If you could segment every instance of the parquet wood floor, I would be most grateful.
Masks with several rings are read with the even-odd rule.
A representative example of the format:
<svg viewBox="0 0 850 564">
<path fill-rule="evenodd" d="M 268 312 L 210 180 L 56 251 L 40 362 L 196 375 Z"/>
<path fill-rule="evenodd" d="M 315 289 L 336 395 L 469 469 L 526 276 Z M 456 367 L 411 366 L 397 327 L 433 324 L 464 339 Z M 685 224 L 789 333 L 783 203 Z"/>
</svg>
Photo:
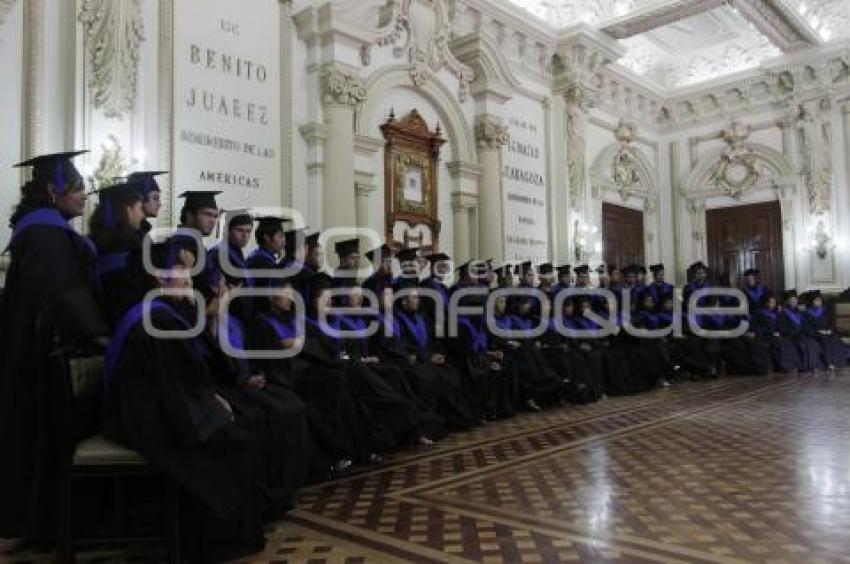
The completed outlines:
<svg viewBox="0 0 850 564">
<path fill-rule="evenodd" d="M 381 466 L 304 490 L 299 505 L 286 520 L 270 525 L 266 552 L 243 563 L 477 562 L 490 563 L 575 562 L 746 562 L 797 563 L 850 562 L 850 373 L 833 376 L 739 378 L 684 384 L 635 397 L 614 398 L 586 406 L 569 406 L 489 424 L 472 432 L 453 435 L 430 450 L 395 453 Z M 105 553 L 94 551 L 80 555 L 80 562 L 146 560 L 144 552 Z"/>
</svg>

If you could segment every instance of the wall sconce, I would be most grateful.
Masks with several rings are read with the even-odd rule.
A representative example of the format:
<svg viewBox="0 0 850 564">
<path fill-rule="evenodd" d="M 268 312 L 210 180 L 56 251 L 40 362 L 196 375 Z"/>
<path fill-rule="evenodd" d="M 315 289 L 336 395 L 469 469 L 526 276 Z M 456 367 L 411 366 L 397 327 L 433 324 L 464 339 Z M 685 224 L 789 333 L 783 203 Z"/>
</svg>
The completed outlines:
<svg viewBox="0 0 850 564">
<path fill-rule="evenodd" d="M 808 243 L 803 245 L 803 249 L 813 253 L 822 261 L 827 257 L 828 253 L 836 249 L 837 243 L 830 234 L 828 227 L 823 214 L 818 214 L 814 227 L 810 227 L 808 231 L 811 237 Z"/>
<path fill-rule="evenodd" d="M 573 252 L 575 260 L 579 264 L 587 262 L 592 253 L 601 253 L 601 242 L 593 240 L 598 232 L 598 227 L 584 223 L 579 217 L 574 220 Z"/>
</svg>

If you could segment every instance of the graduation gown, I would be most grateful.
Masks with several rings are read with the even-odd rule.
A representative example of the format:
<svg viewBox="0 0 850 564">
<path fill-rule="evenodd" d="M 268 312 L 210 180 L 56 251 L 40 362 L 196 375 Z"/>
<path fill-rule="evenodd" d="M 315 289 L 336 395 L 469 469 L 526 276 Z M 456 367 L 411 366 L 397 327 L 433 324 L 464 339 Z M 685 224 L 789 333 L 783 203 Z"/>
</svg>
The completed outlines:
<svg viewBox="0 0 850 564">
<path fill-rule="evenodd" d="M 348 358 L 349 370 L 358 395 L 377 426 L 372 432 L 380 437 L 379 451 L 385 452 L 398 445 L 408 442 L 420 432 L 421 415 L 416 405 L 415 397 L 406 381 L 405 373 L 391 364 L 363 362 L 367 357 L 371 357 L 369 339 L 365 335 L 368 320 L 358 316 L 344 316 L 338 316 L 338 326 L 341 330 L 354 332 L 359 336 L 341 339 L 341 345 Z"/>
<path fill-rule="evenodd" d="M 746 334 L 734 339 L 723 341 L 723 356 L 725 361 L 727 374 L 732 375 L 765 375 L 771 372 L 773 363 L 766 341 L 758 336 L 754 323 L 750 320 L 750 328 Z M 742 316 L 730 317 L 730 326 L 736 326 L 746 317 Z"/>
<path fill-rule="evenodd" d="M 454 357 L 463 376 L 465 393 L 468 402 L 482 419 L 494 419 L 513 415 L 518 395 L 517 374 L 516 370 L 505 370 L 501 362 L 494 362 L 488 357 L 489 346 L 487 333 L 481 316 L 459 316 L 458 321 L 459 325 L 457 338 L 450 340 Z"/>
<path fill-rule="evenodd" d="M 296 356 L 286 359 L 265 359 L 258 362 L 268 381 L 275 386 L 292 389 L 307 406 L 307 414 L 312 440 L 313 480 L 327 479 L 327 472 L 334 463 L 344 458 L 366 458 L 376 450 L 368 428 L 369 420 L 362 407 L 358 402 L 344 363 L 340 359 L 339 353 L 317 328 L 305 322 L 305 333 L 299 334 L 296 319 L 292 316 L 281 316 L 271 311 L 256 316 L 254 328 L 254 345 L 259 350 L 284 350 L 282 341 L 306 335 L 302 351 Z"/>
<path fill-rule="evenodd" d="M 600 352 L 602 360 L 602 371 L 604 386 L 604 395 L 619 396 L 632 394 L 641 388 L 631 370 L 629 357 L 624 342 L 623 332 L 601 339 L 585 340 L 568 338 L 567 341 L 571 349 L 580 348 L 582 343 L 592 348 Z M 581 314 L 564 318 L 565 325 L 570 328 L 586 330 L 600 328 L 595 322 Z M 622 323 L 618 314 L 614 314 L 616 326 L 622 328 Z M 611 312 L 603 312 L 599 314 L 610 319 Z M 594 378 L 593 374 L 587 377 Z"/>
<path fill-rule="evenodd" d="M 107 317 L 110 327 L 114 327 L 128 309 L 144 297 L 144 290 L 145 276 L 132 265 L 138 262 L 141 251 L 141 246 L 136 237 L 132 236 L 122 239 L 116 238 L 112 240 L 101 242 L 95 241 L 98 255 L 96 265 L 101 294 L 103 309 Z"/>
<path fill-rule="evenodd" d="M 436 382 L 439 392 L 439 412 L 444 418 L 447 430 L 468 430 L 481 418 L 467 400 L 466 388 L 460 371 L 449 361 L 439 364 L 432 362 L 432 357 L 436 354 L 447 355 L 442 343 L 435 339 L 432 325 L 420 312 L 410 313 L 398 310 L 394 315 L 395 325 L 399 332 L 399 340 L 409 358 L 414 358 L 409 368 L 417 373 L 417 380 L 430 383 Z"/>
<path fill-rule="evenodd" d="M 670 349 L 666 336 L 655 338 L 644 338 L 636 339 L 638 345 L 633 355 L 640 358 L 641 366 L 645 367 L 645 379 L 648 387 L 652 388 L 661 380 L 669 381 L 673 376 L 673 362 Z M 635 327 L 647 330 L 663 330 L 670 326 L 666 319 L 661 317 L 653 311 L 641 310 L 635 314 L 632 322 Z M 657 284 L 650 284 L 645 292 L 651 292 L 650 288 L 658 288 Z M 669 289 L 672 293 L 672 285 Z"/>
<path fill-rule="evenodd" d="M 603 360 L 601 351 L 590 341 L 584 342 L 577 339 L 572 339 L 558 332 L 553 320 L 542 338 L 542 354 L 561 382 L 559 395 L 570 402 L 581 404 L 598 400 L 605 394 L 604 385 Z M 564 326 L 575 328 L 573 320 L 569 318 L 564 320 Z"/>
<path fill-rule="evenodd" d="M 279 267 L 278 257 L 271 251 L 263 247 L 258 247 L 248 255 L 244 262 L 246 268 L 252 271 L 273 270 Z M 269 288 L 275 283 L 276 279 L 271 277 L 265 277 L 258 273 L 252 280 L 252 286 L 260 288 Z"/>
<path fill-rule="evenodd" d="M 779 324 L 780 310 L 776 309 L 772 310 L 767 308 L 757 311 L 753 319 L 753 327 L 758 338 L 764 342 L 772 359 L 774 370 L 783 373 L 789 373 L 798 370 L 801 362 L 800 353 L 791 341 L 780 333 Z"/>
<path fill-rule="evenodd" d="M 305 403 L 292 391 L 291 387 L 278 385 L 275 381 L 268 382 L 265 388 L 260 389 L 248 386 L 248 378 L 263 373 L 261 365 L 254 365 L 248 359 L 228 355 L 220 348 L 218 336 L 205 333 L 210 354 L 210 364 L 217 379 L 227 390 L 222 394 L 234 405 L 238 405 L 245 419 L 250 421 L 253 430 L 263 439 L 264 451 L 264 469 L 263 482 L 270 504 L 271 511 L 278 515 L 294 506 L 297 490 L 307 481 L 312 459 L 311 439 Z M 234 316 L 228 316 L 228 337 L 231 345 L 237 352 L 255 349 L 249 334 L 240 320 Z"/>
<path fill-rule="evenodd" d="M 819 344 L 822 350 L 823 364 L 829 367 L 842 368 L 847 366 L 847 359 L 850 352 L 839 336 L 834 330 L 834 323 L 832 317 L 822 308 L 808 307 L 805 312 L 805 319 L 808 325 L 810 333 Z"/>
<path fill-rule="evenodd" d="M 85 342 L 92 336 L 107 334 L 108 329 L 100 311 L 95 266 L 95 252 L 89 241 L 79 236 L 55 208 L 33 209 L 16 222 L 9 247 L 11 259 L 0 306 L 0 440 L 7 463 L 0 465 L 0 535 L 50 541 L 55 535 L 55 503 L 57 499 L 55 422 L 49 401 L 53 388 L 47 361 L 50 341 L 57 334 L 63 342 Z"/>
<path fill-rule="evenodd" d="M 805 372 L 824 369 L 822 349 L 818 342 L 812 335 L 811 327 L 807 322 L 803 312 L 786 308 L 783 308 L 778 318 L 778 329 L 781 335 L 790 341 L 797 350 L 799 354 L 798 370 Z"/>
<path fill-rule="evenodd" d="M 127 312 L 115 332 L 106 356 L 106 386 L 105 433 L 111 438 L 137 451 L 171 477 L 186 494 L 188 502 L 181 505 L 184 548 L 200 560 L 214 560 L 219 549 L 261 550 L 264 544 L 262 517 L 266 508 L 263 493 L 263 440 L 254 431 L 250 415 L 246 416 L 238 403 L 232 403 L 232 416 L 214 396 L 227 396 L 228 389 L 218 381 L 209 363 L 210 351 L 202 339 L 159 339 L 148 334 L 141 323 L 142 312 L 140 303 Z M 150 312 L 154 327 L 168 331 L 185 330 L 192 325 L 169 303 L 158 299 Z"/>
<path fill-rule="evenodd" d="M 523 403 L 531 399 L 541 405 L 553 405 L 563 398 L 566 374 L 560 374 L 547 359 L 546 338 L 532 339 L 527 333 L 539 322 L 532 318 L 527 320 L 511 314 L 495 317 L 496 324 L 502 329 L 523 332 L 527 335 L 514 340 L 519 346 L 513 346 L 503 338 L 490 334 L 491 347 L 503 352 L 506 358 L 507 371 L 513 369 L 516 373 L 518 388 L 518 400 Z"/>
<path fill-rule="evenodd" d="M 383 318 L 381 328 L 369 340 L 367 353 L 379 357 L 382 369 L 377 370 L 398 393 L 414 402 L 420 414 L 420 429 L 423 436 L 433 440 L 438 440 L 446 436 L 445 419 L 441 413 L 441 405 L 443 393 L 443 383 L 439 372 L 412 360 L 407 351 L 407 347 L 402 338 L 402 331 L 397 319 L 390 317 L 390 327 L 384 326 Z M 386 369 L 392 367 L 393 371 Z"/>
</svg>

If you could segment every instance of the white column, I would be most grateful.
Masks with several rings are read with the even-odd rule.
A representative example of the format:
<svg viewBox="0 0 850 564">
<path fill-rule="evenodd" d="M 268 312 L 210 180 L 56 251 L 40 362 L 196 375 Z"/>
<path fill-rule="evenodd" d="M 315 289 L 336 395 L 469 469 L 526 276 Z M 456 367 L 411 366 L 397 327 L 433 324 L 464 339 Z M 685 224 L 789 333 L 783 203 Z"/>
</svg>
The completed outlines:
<svg viewBox="0 0 850 564">
<path fill-rule="evenodd" d="M 324 108 L 324 120 L 327 127 L 327 138 L 325 144 L 325 160 L 322 226 L 326 228 L 331 227 L 355 227 L 357 222 L 354 180 L 354 112 L 356 106 L 366 99 L 366 92 L 362 82 L 353 70 L 338 63 L 329 63 L 322 68 L 321 73 Z"/>
<path fill-rule="evenodd" d="M 491 258 L 500 261 L 504 259 L 504 243 L 502 203 L 502 178 L 501 174 L 502 162 L 501 148 L 509 142 L 509 131 L 500 118 L 489 114 L 483 114 L 476 117 L 475 131 L 479 150 L 478 155 L 481 168 L 478 208 L 479 257 L 474 257 L 484 260 Z"/>
<path fill-rule="evenodd" d="M 356 226 L 366 228 L 370 227 L 369 214 L 369 199 L 371 195 L 376 189 L 373 178 L 369 180 L 363 179 L 355 179 L 356 215 Z M 383 238 L 383 233 L 380 234 Z"/>
<path fill-rule="evenodd" d="M 293 206 L 293 161 L 292 157 L 294 128 L 293 119 L 293 109 L 292 60 L 293 44 L 292 39 L 295 34 L 294 24 L 292 18 L 292 0 L 279 0 L 280 43 L 279 47 L 280 87 L 280 148 L 281 200 L 284 206 Z"/>
<path fill-rule="evenodd" d="M 24 124 L 22 158 L 28 158 L 35 155 L 43 149 L 45 144 L 45 129 L 43 125 L 45 114 L 44 68 L 45 62 L 45 0 L 29 0 L 24 3 L 24 23 L 25 27 L 24 40 Z"/>
<path fill-rule="evenodd" d="M 452 203 L 454 238 L 454 244 L 453 259 L 456 264 L 461 264 L 470 259 L 470 234 L 469 207 L 460 198 L 455 198 Z"/>
</svg>

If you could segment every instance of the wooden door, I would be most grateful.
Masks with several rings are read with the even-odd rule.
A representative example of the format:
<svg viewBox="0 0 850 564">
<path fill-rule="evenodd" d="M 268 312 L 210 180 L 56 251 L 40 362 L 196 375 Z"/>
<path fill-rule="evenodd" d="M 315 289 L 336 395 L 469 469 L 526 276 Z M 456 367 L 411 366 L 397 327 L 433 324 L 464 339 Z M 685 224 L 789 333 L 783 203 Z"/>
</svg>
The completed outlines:
<svg viewBox="0 0 850 564">
<path fill-rule="evenodd" d="M 615 265 L 620 268 L 632 264 L 644 264 L 644 245 L 643 212 L 620 206 L 603 203 L 602 214 L 602 229 L 604 262 L 608 265 Z"/>
<path fill-rule="evenodd" d="M 778 292 L 784 289 L 783 249 L 780 204 L 774 201 L 766 203 L 709 210 L 706 216 L 709 265 L 712 279 L 716 282 L 723 281 L 726 276 L 733 287 L 740 287 L 743 283 L 743 272 L 750 268 L 757 268 L 761 270 L 764 283 L 773 290 Z"/>
</svg>

